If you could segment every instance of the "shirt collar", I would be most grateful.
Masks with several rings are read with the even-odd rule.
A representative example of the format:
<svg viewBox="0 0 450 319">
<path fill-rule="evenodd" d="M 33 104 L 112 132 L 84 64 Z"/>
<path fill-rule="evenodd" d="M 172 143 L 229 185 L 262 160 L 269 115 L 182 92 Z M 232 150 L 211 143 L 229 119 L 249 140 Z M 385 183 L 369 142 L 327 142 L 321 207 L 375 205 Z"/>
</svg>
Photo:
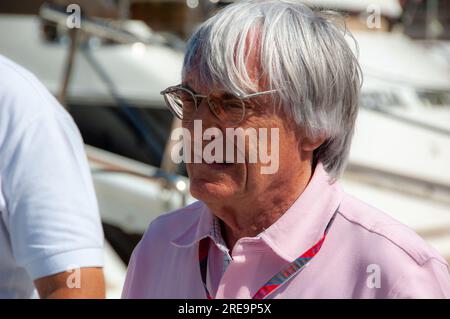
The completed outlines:
<svg viewBox="0 0 450 319">
<path fill-rule="evenodd" d="M 337 209 L 341 201 L 343 192 L 340 186 L 337 182 L 331 182 L 329 177 L 321 163 L 318 163 L 311 179 L 304 191 L 287 211 L 273 224 L 263 232 L 256 237 L 255 240 L 262 240 L 278 255 L 287 261 L 291 262 L 315 244 L 322 237 L 328 223 Z M 220 247 L 224 242 L 221 236 L 214 229 L 214 219 L 216 218 L 210 211 L 205 204 L 202 203 L 198 221 L 171 242 L 176 246 L 183 247 L 188 247 L 193 245 L 205 237 L 209 237 Z"/>
<path fill-rule="evenodd" d="M 213 216 L 211 229 L 210 232 L 210 236 L 221 251 L 228 253 L 230 251 L 229 250 L 221 232 L 221 224 L 219 219 L 215 216 Z"/>
<path fill-rule="evenodd" d="M 197 216 L 197 221 L 195 222 L 177 237 L 171 241 L 172 244 L 179 247 L 189 247 L 193 245 L 202 239 L 208 237 L 212 238 L 211 230 L 213 223 L 214 216 L 203 202 L 197 202 L 201 205 L 199 208 L 200 212 Z"/>
</svg>

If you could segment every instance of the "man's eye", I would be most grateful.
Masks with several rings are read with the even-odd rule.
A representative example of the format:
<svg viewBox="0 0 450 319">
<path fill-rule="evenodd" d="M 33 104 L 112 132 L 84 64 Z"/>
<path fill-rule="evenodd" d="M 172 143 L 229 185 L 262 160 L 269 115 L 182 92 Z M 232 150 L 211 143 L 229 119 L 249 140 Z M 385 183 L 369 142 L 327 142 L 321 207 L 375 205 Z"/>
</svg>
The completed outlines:
<svg viewBox="0 0 450 319">
<path fill-rule="evenodd" d="M 189 101 L 183 101 L 182 103 L 182 107 L 186 109 L 195 109 L 195 104 L 193 102 Z"/>
<path fill-rule="evenodd" d="M 235 109 L 242 109 L 242 105 L 241 101 L 237 101 L 233 100 L 234 101 L 225 101 L 224 105 L 226 108 Z"/>
</svg>

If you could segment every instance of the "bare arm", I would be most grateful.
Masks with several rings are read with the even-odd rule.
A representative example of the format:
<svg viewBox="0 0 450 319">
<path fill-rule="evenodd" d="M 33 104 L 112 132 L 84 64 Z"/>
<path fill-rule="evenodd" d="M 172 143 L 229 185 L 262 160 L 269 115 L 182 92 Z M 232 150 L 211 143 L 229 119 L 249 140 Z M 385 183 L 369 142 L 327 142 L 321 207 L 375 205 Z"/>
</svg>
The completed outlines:
<svg viewBox="0 0 450 319">
<path fill-rule="evenodd" d="M 101 299 L 105 298 L 105 285 L 103 272 L 102 268 L 82 268 L 73 272 L 64 272 L 57 274 L 37 279 L 34 283 L 42 299 L 58 299 L 81 298 L 94 298 Z"/>
</svg>

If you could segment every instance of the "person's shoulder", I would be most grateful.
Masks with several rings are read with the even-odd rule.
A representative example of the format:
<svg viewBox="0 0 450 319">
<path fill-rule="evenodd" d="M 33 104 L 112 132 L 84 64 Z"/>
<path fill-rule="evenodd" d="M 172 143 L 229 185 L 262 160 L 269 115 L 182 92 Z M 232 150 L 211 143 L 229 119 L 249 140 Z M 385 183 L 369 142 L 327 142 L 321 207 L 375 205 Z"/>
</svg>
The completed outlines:
<svg viewBox="0 0 450 319">
<path fill-rule="evenodd" d="M 64 130 L 74 138 L 79 139 L 79 132 L 71 116 L 39 80 L 30 72 L 16 63 L 0 55 L 0 145 L 6 142 L 9 146 L 3 149 L 15 149 L 17 144 L 23 139 L 25 135 L 32 135 L 38 133 L 49 137 L 57 138 L 58 134 L 49 134 L 50 131 L 59 131 Z M 41 127 L 46 129 L 41 131 Z"/>
<path fill-rule="evenodd" d="M 39 98 L 42 94 L 42 88 L 41 84 L 34 74 L 20 65 L 13 61 L 5 57 L 0 55 L 0 94 L 3 96 L 12 96 L 17 95 L 24 96 L 29 96 L 30 92 L 38 94 Z"/>
<path fill-rule="evenodd" d="M 372 257 L 376 256 L 378 260 L 382 259 L 388 262 L 402 261 L 409 262 L 418 266 L 422 266 L 431 260 L 435 260 L 448 268 L 448 265 L 444 258 L 429 244 L 410 228 L 404 224 L 378 209 L 350 195 L 346 194 L 343 199 L 339 208 L 338 214 L 343 222 L 347 234 L 352 237 L 352 242 L 362 246 L 367 247 L 366 254 Z M 380 256 L 386 256 L 381 259 Z"/>
<path fill-rule="evenodd" d="M 35 75 L 17 63 L 5 57 L 0 55 L 0 98 L 2 107 L 0 109 L 3 113 L 7 112 L 7 114 L 2 114 L 4 119 L 6 118 L 12 121 L 17 120 L 17 122 L 26 122 L 28 118 L 37 117 L 41 115 L 55 115 L 53 114 L 64 115 L 66 113 L 59 103 L 41 82 L 37 79 Z"/>
<path fill-rule="evenodd" d="M 162 273 L 167 271 L 168 267 L 172 267 L 177 263 L 174 261 L 187 262 L 184 258 L 177 260 L 177 247 L 171 242 L 181 234 L 192 229 L 197 225 L 204 207 L 203 203 L 198 201 L 184 207 L 162 215 L 152 221 L 138 244 L 133 251 L 127 270 L 127 278 L 124 286 L 123 297 L 128 298 L 148 298 L 152 293 L 147 290 L 149 286 L 160 284 Z M 178 272 L 174 269 L 174 273 Z"/>
</svg>

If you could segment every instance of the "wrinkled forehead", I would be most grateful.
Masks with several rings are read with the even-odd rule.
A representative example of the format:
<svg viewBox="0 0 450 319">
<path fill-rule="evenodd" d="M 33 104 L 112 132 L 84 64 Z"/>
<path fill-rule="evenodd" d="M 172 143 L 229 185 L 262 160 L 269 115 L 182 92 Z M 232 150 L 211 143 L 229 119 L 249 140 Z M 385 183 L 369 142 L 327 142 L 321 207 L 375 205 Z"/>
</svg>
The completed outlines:
<svg viewBox="0 0 450 319">
<path fill-rule="evenodd" d="M 182 85 L 192 91 L 193 93 L 198 94 L 206 95 L 213 91 L 219 90 L 232 91 L 223 83 L 219 83 L 215 81 L 209 81 L 204 78 L 204 71 L 199 70 L 198 66 L 190 69 L 184 75 L 182 79 Z"/>
</svg>

